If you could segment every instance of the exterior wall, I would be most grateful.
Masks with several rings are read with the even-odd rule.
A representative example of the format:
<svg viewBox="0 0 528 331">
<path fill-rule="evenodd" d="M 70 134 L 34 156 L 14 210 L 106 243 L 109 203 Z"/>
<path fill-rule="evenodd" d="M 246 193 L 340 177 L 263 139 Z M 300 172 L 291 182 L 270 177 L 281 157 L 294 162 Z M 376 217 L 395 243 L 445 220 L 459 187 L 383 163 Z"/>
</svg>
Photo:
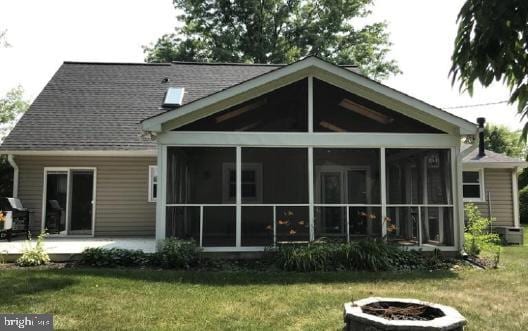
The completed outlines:
<svg viewBox="0 0 528 331">
<path fill-rule="evenodd" d="M 15 161 L 19 168 L 19 188 L 18 195 L 25 207 L 33 212 L 30 217 L 30 226 L 33 233 L 40 232 L 42 219 L 43 177 L 45 167 L 93 167 L 97 168 L 96 184 L 95 237 L 110 236 L 154 236 L 155 228 L 155 203 L 148 201 L 148 165 L 154 165 L 158 162 L 155 157 L 90 157 L 68 156 L 15 156 Z"/>
<path fill-rule="evenodd" d="M 488 207 L 488 192 L 491 192 L 491 215 L 496 219 L 493 225 L 496 226 L 515 226 L 512 180 L 512 169 L 484 169 L 485 201 L 483 202 L 473 202 L 479 208 L 481 215 L 487 217 L 489 216 Z"/>
</svg>

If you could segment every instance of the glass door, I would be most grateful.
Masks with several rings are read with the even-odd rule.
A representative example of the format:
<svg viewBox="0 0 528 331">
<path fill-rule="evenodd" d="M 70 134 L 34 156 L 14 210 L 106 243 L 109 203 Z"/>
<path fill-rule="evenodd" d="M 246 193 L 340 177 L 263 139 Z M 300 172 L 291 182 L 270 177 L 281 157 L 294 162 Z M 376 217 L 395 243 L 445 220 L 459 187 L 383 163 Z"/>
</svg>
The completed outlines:
<svg viewBox="0 0 528 331">
<path fill-rule="evenodd" d="M 92 231 L 93 209 L 93 194 L 94 174 L 93 170 L 71 170 L 70 174 L 71 182 L 70 198 L 71 204 L 69 222 L 69 234 L 86 235 L 91 235 Z"/>
<path fill-rule="evenodd" d="M 49 234 L 66 234 L 66 221 L 67 197 L 68 175 L 68 171 L 51 171 L 46 173 L 46 182 L 45 215 L 44 227 Z"/>
<path fill-rule="evenodd" d="M 340 204 L 344 202 L 344 196 L 346 192 L 343 189 L 344 175 L 343 171 L 324 170 L 320 172 L 321 193 L 321 200 L 322 204 L 330 205 L 335 204 Z M 338 207 L 326 207 L 321 209 L 321 235 L 329 237 L 334 237 L 341 238 L 346 232 L 346 224 L 345 209 Z"/>
<path fill-rule="evenodd" d="M 70 169 L 67 168 L 58 170 L 45 170 L 45 193 L 43 209 L 44 218 L 43 223 L 45 231 L 50 234 L 67 235 L 92 235 L 93 230 L 95 170 L 91 169 Z"/>
</svg>

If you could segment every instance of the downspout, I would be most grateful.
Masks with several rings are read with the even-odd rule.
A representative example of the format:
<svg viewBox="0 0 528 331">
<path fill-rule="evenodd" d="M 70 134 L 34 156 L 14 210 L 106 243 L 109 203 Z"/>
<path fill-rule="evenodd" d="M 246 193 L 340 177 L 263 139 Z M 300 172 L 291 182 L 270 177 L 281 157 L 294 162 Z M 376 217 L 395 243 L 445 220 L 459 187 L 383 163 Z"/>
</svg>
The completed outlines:
<svg viewBox="0 0 528 331">
<path fill-rule="evenodd" d="M 14 170 L 13 179 L 13 190 L 12 195 L 13 197 L 17 197 L 18 195 L 18 188 L 19 170 L 18 166 L 16 163 L 12 154 L 8 154 L 8 163 L 12 166 Z"/>
</svg>

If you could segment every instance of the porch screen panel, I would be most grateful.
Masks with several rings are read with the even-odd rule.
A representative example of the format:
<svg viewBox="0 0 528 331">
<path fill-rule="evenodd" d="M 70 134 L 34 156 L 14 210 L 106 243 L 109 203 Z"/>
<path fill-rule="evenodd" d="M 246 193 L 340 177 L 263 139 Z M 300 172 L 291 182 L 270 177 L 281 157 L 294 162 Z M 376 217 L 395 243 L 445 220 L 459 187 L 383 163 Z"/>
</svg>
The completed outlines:
<svg viewBox="0 0 528 331">
<path fill-rule="evenodd" d="M 387 216 L 385 220 L 388 241 L 396 243 L 405 246 L 415 246 L 419 245 L 419 221 L 420 219 L 418 207 L 387 207 Z"/>
<path fill-rule="evenodd" d="M 450 150 L 444 149 L 386 149 L 387 196 L 387 204 L 452 204 L 451 169 Z"/>
<path fill-rule="evenodd" d="M 314 148 L 314 180 L 315 222 L 314 226 L 315 238 L 323 238 L 341 240 L 381 236 L 380 195 L 380 149 Z"/>
<path fill-rule="evenodd" d="M 193 240 L 198 243 L 200 238 L 200 207 L 193 206 L 191 207 L 167 207 L 166 216 L 167 220 L 166 229 L 166 237 L 171 237 L 180 239 Z"/>
<path fill-rule="evenodd" d="M 422 243 L 437 246 L 454 246 L 454 234 L 453 213 L 451 207 L 427 207 L 421 209 L 422 215 Z"/>
<path fill-rule="evenodd" d="M 415 133 L 442 133 L 442 131 L 372 101 L 328 83 L 318 79 L 314 79 L 313 123 L 315 132 L 382 132 Z"/>
<path fill-rule="evenodd" d="M 202 246 L 207 247 L 232 247 L 236 245 L 236 207 L 220 206 L 206 206 L 203 211 L 203 231 Z"/>
<path fill-rule="evenodd" d="M 273 218 L 273 212 L 274 208 L 270 206 L 242 206 L 241 241 L 241 246 L 272 246 L 274 241 Z"/>
<path fill-rule="evenodd" d="M 303 79 L 272 91 L 263 95 L 224 110 L 176 129 L 173 131 L 226 131 L 231 132 L 235 131 L 258 132 L 308 132 L 308 86 L 307 79 Z"/>
<path fill-rule="evenodd" d="M 454 246 L 453 203 L 453 196 L 450 149 L 386 149 L 386 167 L 387 217 L 386 223 L 388 237 L 405 244 L 416 244 L 442 246 Z"/>
<path fill-rule="evenodd" d="M 233 203 L 236 195 L 236 186 L 230 186 L 229 182 L 232 177 L 230 170 L 234 169 L 236 162 L 236 152 L 235 148 L 191 147 L 168 147 L 167 154 L 167 204 L 226 204 Z"/>
<path fill-rule="evenodd" d="M 195 239 L 200 237 L 200 220 L 201 224 L 202 247 L 231 247 L 236 245 L 236 206 L 235 208 L 236 187 L 233 183 L 236 178 L 235 172 L 236 162 L 236 148 L 197 147 L 167 147 L 167 181 L 166 185 L 167 211 L 167 234 Z"/>
<path fill-rule="evenodd" d="M 277 242 L 286 241 L 292 242 L 309 240 L 308 191 L 308 150 L 304 148 L 255 148 L 242 148 L 242 176 L 241 181 L 242 193 L 242 246 L 248 246 L 267 243 L 274 244 L 268 240 L 271 229 L 276 231 L 276 238 Z"/>
<path fill-rule="evenodd" d="M 276 208 L 276 237 L 277 243 L 294 242 L 305 242 L 309 240 L 309 208 L 302 206 L 281 206 Z"/>
</svg>

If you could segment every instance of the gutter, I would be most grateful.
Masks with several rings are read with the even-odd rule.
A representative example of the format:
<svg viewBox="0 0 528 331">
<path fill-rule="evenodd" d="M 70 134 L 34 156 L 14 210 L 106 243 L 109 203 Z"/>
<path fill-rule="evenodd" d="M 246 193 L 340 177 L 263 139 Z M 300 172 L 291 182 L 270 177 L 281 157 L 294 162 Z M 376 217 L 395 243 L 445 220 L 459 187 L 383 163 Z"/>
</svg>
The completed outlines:
<svg viewBox="0 0 528 331">
<path fill-rule="evenodd" d="M 14 171 L 13 180 L 13 191 L 12 195 L 13 197 L 17 197 L 18 195 L 18 184 L 19 174 L 19 170 L 18 166 L 15 161 L 14 158 L 13 154 L 8 154 L 8 158 L 7 159 L 9 164 L 13 167 Z"/>
</svg>

